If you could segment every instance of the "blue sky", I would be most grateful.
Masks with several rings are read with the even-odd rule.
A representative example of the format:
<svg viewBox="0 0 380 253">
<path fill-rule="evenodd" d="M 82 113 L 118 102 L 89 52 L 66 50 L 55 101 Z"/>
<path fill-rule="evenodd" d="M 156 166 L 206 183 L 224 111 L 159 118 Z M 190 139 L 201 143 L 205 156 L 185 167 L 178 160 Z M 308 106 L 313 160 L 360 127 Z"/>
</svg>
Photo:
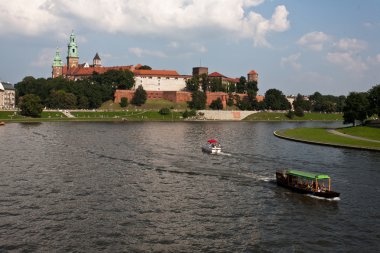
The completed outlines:
<svg viewBox="0 0 380 253">
<path fill-rule="evenodd" d="M 52 61 L 55 55 L 56 46 L 60 48 L 63 60 L 65 60 L 70 33 L 74 31 L 77 37 L 80 62 L 91 62 L 97 51 L 104 66 L 129 65 L 144 64 L 156 69 L 175 69 L 181 74 L 191 74 L 193 67 L 201 65 L 208 67 L 210 73 L 216 71 L 230 77 L 245 76 L 251 70 L 256 70 L 259 74 L 259 95 L 271 88 L 276 88 L 288 95 L 300 93 L 307 96 L 318 90 L 321 94 L 346 95 L 351 91 L 365 91 L 380 83 L 380 1 L 376 0 L 211 0 L 37 0 L 30 1 L 18 0 L 7 1 L 0 0 L 0 27 L 1 43 L 0 80 L 17 83 L 27 76 L 50 78 Z"/>
</svg>

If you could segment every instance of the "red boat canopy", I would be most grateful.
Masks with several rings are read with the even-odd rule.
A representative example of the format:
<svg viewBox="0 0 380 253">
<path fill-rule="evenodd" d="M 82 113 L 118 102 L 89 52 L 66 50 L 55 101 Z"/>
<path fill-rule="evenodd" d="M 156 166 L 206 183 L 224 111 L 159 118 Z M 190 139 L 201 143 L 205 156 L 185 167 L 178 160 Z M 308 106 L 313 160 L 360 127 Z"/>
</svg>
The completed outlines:
<svg viewBox="0 0 380 253">
<path fill-rule="evenodd" d="M 208 143 L 218 143 L 218 141 L 214 139 L 210 139 L 209 141 L 208 139 Z"/>
</svg>

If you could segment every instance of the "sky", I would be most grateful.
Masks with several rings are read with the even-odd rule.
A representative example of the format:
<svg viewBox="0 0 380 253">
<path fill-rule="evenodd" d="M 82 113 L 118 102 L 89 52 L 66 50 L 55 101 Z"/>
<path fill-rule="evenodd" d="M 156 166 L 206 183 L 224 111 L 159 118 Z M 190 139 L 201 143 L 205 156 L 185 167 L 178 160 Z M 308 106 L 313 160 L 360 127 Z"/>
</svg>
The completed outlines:
<svg viewBox="0 0 380 253">
<path fill-rule="evenodd" d="M 27 76 L 51 78 L 51 67 L 56 49 L 60 50 L 62 59 L 65 63 L 70 35 L 73 31 L 77 39 L 80 64 L 86 62 L 90 63 L 98 51 L 103 66 L 137 65 L 148 65 L 155 69 L 176 70 L 179 74 L 190 75 L 193 67 L 208 67 L 209 73 L 218 72 L 228 77 L 246 76 L 251 69 L 259 73 L 258 93 L 263 95 L 269 89 L 279 89 L 286 95 L 310 95 L 317 91 L 325 95 L 347 95 L 352 91 L 363 92 L 380 83 L 380 0 L 375 0 L 110 0 L 0 0 L 0 80 L 15 84 Z"/>
</svg>

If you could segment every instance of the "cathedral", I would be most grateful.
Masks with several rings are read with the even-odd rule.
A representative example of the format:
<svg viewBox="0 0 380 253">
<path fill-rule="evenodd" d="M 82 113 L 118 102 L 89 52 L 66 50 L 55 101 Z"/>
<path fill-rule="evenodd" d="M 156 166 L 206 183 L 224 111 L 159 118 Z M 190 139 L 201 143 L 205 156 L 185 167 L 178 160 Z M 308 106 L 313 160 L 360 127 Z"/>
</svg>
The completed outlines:
<svg viewBox="0 0 380 253">
<path fill-rule="evenodd" d="M 101 58 L 97 52 L 93 60 L 92 66 L 87 63 L 79 64 L 78 47 L 75 34 L 71 32 L 70 39 L 68 45 L 67 58 L 66 64 L 63 64 L 60 53 L 59 49 L 57 48 L 55 57 L 54 58 L 52 66 L 52 77 L 54 78 L 62 76 L 71 80 L 75 80 L 80 79 L 84 77 L 89 76 L 96 72 L 100 74 L 112 69 L 123 70 L 132 70 L 134 66 L 121 66 L 107 67 L 103 67 L 101 63 Z"/>
<path fill-rule="evenodd" d="M 97 52 L 93 59 L 93 64 L 91 65 L 87 63 L 80 64 L 79 62 L 78 47 L 75 34 L 71 32 L 69 43 L 68 42 L 67 59 L 66 64 L 63 64 L 58 47 L 52 65 L 52 77 L 54 78 L 62 76 L 63 77 L 72 80 L 78 80 L 90 76 L 95 72 L 99 74 L 105 73 L 106 71 L 113 70 L 129 70 L 133 72 L 135 77 L 135 88 L 141 84 L 146 91 L 177 91 L 184 90 L 186 86 L 186 80 L 192 76 L 180 75 L 176 70 L 152 70 L 140 69 L 141 65 L 140 63 L 135 66 L 131 65 L 123 66 L 115 66 L 107 67 L 102 65 L 100 56 Z"/>
</svg>

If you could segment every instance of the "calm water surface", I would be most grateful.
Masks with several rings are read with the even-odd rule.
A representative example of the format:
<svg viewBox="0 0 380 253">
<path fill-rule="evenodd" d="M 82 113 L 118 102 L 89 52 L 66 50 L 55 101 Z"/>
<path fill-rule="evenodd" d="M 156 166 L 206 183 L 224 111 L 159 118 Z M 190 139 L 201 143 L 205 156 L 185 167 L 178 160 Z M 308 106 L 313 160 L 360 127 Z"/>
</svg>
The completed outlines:
<svg viewBox="0 0 380 253">
<path fill-rule="evenodd" d="M 235 122 L 153 123 L 136 122 L 132 123 L 67 123 L 7 124 L 0 129 L 0 252 L 379 252 L 380 246 L 380 153 L 318 146 L 286 141 L 273 136 L 273 130 L 303 126 L 324 125 L 331 126 L 335 123 L 303 123 Z M 341 192 L 341 199 L 337 201 L 328 201 L 297 194 L 276 186 L 274 182 L 276 169 L 291 168 L 323 172 L 332 175 L 334 190 Z M 219 139 L 224 148 L 224 155 L 208 155 L 201 152 L 201 147 L 208 138 Z"/>
</svg>

